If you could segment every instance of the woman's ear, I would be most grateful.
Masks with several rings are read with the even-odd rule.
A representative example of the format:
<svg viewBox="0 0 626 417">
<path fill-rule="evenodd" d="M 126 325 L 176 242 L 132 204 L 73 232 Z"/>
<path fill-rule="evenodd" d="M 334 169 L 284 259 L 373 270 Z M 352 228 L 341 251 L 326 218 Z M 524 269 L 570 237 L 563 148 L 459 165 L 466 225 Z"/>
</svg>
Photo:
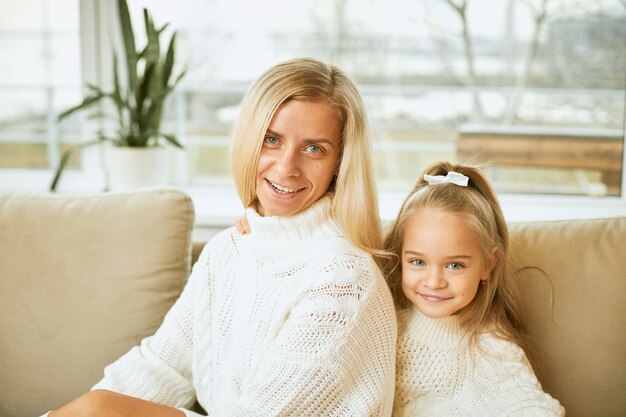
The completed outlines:
<svg viewBox="0 0 626 417">
<path fill-rule="evenodd" d="M 497 262 L 499 256 L 499 252 L 497 248 L 495 246 L 492 250 L 490 255 L 486 263 L 484 272 L 485 276 L 484 280 L 485 280 L 489 279 L 494 268 Z"/>
</svg>

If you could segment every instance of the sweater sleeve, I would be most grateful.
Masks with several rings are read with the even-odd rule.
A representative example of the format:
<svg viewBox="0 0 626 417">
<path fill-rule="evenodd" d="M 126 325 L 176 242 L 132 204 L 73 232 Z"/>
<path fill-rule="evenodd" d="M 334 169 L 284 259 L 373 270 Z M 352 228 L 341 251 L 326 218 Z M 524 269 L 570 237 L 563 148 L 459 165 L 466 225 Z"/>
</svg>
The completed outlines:
<svg viewBox="0 0 626 417">
<path fill-rule="evenodd" d="M 192 382 L 192 333 L 195 299 L 202 286 L 208 279 L 208 252 L 206 247 L 196 263 L 182 294 L 165 316 L 163 322 L 155 334 L 142 340 L 139 346 L 133 348 L 119 359 L 105 368 L 103 378 L 92 389 L 103 389 L 112 391 L 177 408 L 186 408 L 193 404 L 196 397 Z M 189 416 L 199 415 L 182 410 Z"/>
<path fill-rule="evenodd" d="M 319 274 L 328 274 L 327 279 L 320 280 L 305 292 L 275 331 L 275 336 L 261 354 L 260 360 L 243 382 L 239 401 L 227 410 L 220 410 L 219 416 L 292 416 L 296 415 L 317 416 L 339 415 L 344 416 L 377 416 L 390 415 L 393 399 L 395 363 L 396 321 L 391 298 L 379 272 L 371 260 L 363 258 L 336 257 L 331 263 L 319 269 Z"/>
<path fill-rule="evenodd" d="M 475 385 L 477 396 L 484 396 L 481 389 L 489 385 L 493 387 L 489 389 L 494 394 L 491 399 L 484 399 L 494 407 L 494 415 L 503 415 L 521 417 L 529 416 L 548 417 L 561 417 L 565 415 L 565 411 L 558 401 L 544 392 L 523 351 L 520 347 L 510 342 L 488 337 L 487 344 L 483 344 L 487 354 L 482 360 L 482 364 L 477 371 L 477 380 L 483 382 Z"/>
</svg>

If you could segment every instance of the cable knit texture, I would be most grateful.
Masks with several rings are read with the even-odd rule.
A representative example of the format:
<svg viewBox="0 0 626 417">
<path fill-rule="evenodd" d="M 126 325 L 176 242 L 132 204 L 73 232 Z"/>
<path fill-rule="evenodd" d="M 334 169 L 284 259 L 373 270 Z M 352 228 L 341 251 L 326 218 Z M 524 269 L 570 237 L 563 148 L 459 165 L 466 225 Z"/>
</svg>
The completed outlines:
<svg viewBox="0 0 626 417">
<path fill-rule="evenodd" d="M 483 417 L 498 416 L 565 416 L 565 411 L 557 401 L 543 391 L 520 346 L 485 333 L 479 340 L 480 348 L 470 348 L 468 341 L 455 316 L 435 319 L 424 316 L 414 307 L 399 312 L 396 388 L 393 417 L 440 416 L 479 416 Z"/>
<path fill-rule="evenodd" d="M 93 388 L 110 390 L 179 408 L 189 416 L 200 416 L 188 410 L 196 399 L 211 416 L 389 416 L 393 405 L 397 324 L 392 300 L 383 278 L 371 257 L 347 242 L 329 216 L 331 199 L 325 196 L 304 212 L 290 217 L 262 217 L 249 208 L 246 212 L 252 233 L 243 236 L 231 228 L 220 233 L 206 245 L 181 296 L 169 312 L 157 332 L 105 369 L 105 377 Z"/>
</svg>

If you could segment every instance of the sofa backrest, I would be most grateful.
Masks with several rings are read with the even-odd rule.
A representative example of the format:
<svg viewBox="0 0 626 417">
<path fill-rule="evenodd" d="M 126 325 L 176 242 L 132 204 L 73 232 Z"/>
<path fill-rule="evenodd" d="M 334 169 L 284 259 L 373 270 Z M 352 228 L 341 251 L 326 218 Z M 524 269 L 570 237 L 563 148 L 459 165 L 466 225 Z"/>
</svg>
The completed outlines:
<svg viewBox="0 0 626 417">
<path fill-rule="evenodd" d="M 155 330 L 183 287 L 190 269 L 192 227 L 194 222 L 193 204 L 187 195 L 173 188 L 126 193 L 85 196 L 0 195 L 0 417 L 37 416 L 84 393 L 101 378 L 103 368 Z M 626 217 L 609 219 L 518 223 L 510 225 L 512 253 L 518 268 L 527 267 L 518 273 L 544 388 L 565 406 L 568 417 L 599 416 L 621 416 L 626 408 L 626 398 L 623 394 L 626 383 L 626 316 Z M 193 242 L 193 255 L 195 259 L 205 242 Z"/>
<path fill-rule="evenodd" d="M 0 417 L 17 417 L 38 416 L 69 401 L 86 392 L 102 377 L 103 368 L 134 346 L 144 337 L 154 332 L 182 289 L 190 271 L 191 235 L 194 222 L 194 207 L 188 196 L 174 189 L 155 189 L 140 192 L 83 196 L 15 195 L 0 195 Z"/>
<path fill-rule="evenodd" d="M 532 266 L 540 269 L 527 268 L 518 273 L 528 317 L 531 336 L 539 364 L 538 370 L 544 389 L 560 401 L 569 417 L 604 416 L 623 416 L 626 409 L 626 320 L 626 217 L 606 219 L 539 222 L 510 224 L 512 251 L 518 268 Z"/>
</svg>

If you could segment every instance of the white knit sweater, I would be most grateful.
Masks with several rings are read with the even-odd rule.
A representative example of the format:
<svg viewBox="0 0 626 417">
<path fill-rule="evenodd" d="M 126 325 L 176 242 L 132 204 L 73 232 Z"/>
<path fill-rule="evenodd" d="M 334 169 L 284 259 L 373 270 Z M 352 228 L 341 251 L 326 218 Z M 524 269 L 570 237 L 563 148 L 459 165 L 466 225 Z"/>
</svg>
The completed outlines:
<svg viewBox="0 0 626 417">
<path fill-rule="evenodd" d="M 439 416 L 478 416 L 482 417 L 523 416 L 565 416 L 565 411 L 557 401 L 543 391 L 522 350 L 519 346 L 487 334 L 481 336 L 479 342 L 481 349 L 470 348 L 468 341 L 455 316 L 435 319 L 424 316 L 415 308 L 400 311 L 397 359 L 397 369 L 394 417 Z"/>
<path fill-rule="evenodd" d="M 188 417 L 201 415 L 187 410 L 197 399 L 210 416 L 389 416 L 393 405 L 397 324 L 392 300 L 382 275 L 370 256 L 347 241 L 329 217 L 330 197 L 324 197 L 304 212 L 290 217 L 262 217 L 250 209 L 246 212 L 252 234 L 241 235 L 231 228 L 217 235 L 205 247 L 182 294 L 165 318 L 157 332 L 105 369 L 105 376 L 94 388 L 114 391 L 181 409 Z"/>
</svg>

